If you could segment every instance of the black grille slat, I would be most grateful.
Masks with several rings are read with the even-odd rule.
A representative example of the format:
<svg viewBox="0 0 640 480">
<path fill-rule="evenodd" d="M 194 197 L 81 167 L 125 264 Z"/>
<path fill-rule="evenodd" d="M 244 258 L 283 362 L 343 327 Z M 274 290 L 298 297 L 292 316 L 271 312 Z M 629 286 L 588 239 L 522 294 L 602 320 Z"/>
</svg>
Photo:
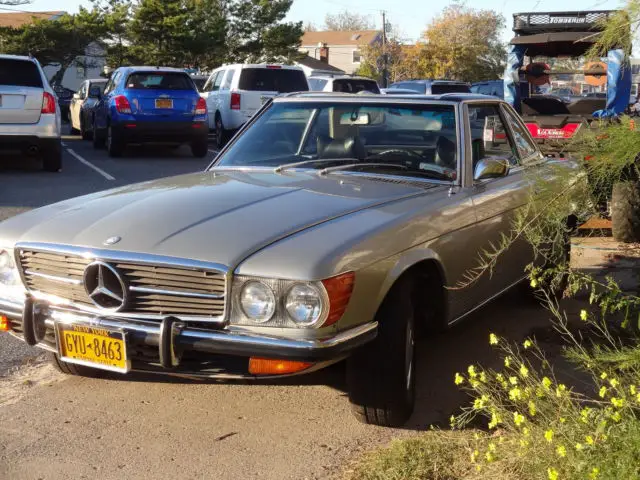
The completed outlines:
<svg viewBox="0 0 640 480">
<path fill-rule="evenodd" d="M 120 313 L 155 315 L 181 315 L 208 318 L 224 316 L 226 279 L 223 272 L 200 270 L 187 267 L 158 266 L 125 262 L 111 262 L 104 260 L 120 272 L 129 288 L 127 306 Z M 87 294 L 82 283 L 74 284 L 69 281 L 83 281 L 85 268 L 95 260 L 73 255 L 21 250 L 19 255 L 27 286 L 31 290 L 53 295 L 82 305 L 96 307 Z M 136 288 L 156 290 L 161 292 L 139 292 Z M 38 274 L 60 278 L 60 280 L 39 276 Z"/>
</svg>

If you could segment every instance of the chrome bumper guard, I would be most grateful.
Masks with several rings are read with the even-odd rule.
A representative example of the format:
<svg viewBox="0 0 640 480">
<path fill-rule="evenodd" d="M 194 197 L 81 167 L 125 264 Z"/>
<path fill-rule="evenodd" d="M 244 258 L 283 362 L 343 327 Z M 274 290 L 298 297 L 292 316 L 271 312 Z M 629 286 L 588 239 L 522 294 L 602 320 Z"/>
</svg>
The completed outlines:
<svg viewBox="0 0 640 480">
<path fill-rule="evenodd" d="M 151 321 L 118 318 L 100 317 L 68 310 L 42 308 L 41 304 L 28 297 L 21 312 L 14 308 L 10 309 L 0 300 L 0 311 L 18 318 L 22 317 L 23 340 L 30 345 L 41 345 L 41 336 L 46 327 L 53 328 L 56 322 L 120 329 L 126 331 L 128 343 L 155 347 L 159 349 L 160 363 L 165 368 L 174 368 L 180 365 L 181 351 L 196 351 L 205 353 L 249 357 L 261 357 L 318 362 L 340 358 L 356 348 L 374 339 L 377 334 L 377 322 L 371 322 L 322 338 L 308 340 L 262 335 L 252 333 L 226 330 L 210 330 L 191 327 L 186 323 L 175 317 L 165 317 L 160 323 Z"/>
</svg>

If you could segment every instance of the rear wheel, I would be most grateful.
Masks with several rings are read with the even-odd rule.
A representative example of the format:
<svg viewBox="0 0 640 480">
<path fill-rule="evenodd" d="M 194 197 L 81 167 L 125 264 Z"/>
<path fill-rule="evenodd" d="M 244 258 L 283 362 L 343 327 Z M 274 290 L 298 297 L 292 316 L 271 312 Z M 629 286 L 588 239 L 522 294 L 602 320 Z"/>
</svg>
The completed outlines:
<svg viewBox="0 0 640 480">
<path fill-rule="evenodd" d="M 379 325 L 378 336 L 351 356 L 347 363 L 347 382 L 352 410 L 357 419 L 365 423 L 391 427 L 403 425 L 413 412 L 415 398 L 415 323 L 411 298 L 412 280 L 409 276 L 397 282 L 388 294 L 376 316 Z"/>
<path fill-rule="evenodd" d="M 615 240 L 626 243 L 631 243 L 640 241 L 640 182 L 634 181 L 617 182 L 613 185 L 611 205 L 612 233 Z"/>
<path fill-rule="evenodd" d="M 102 370 L 80 365 L 65 362 L 61 360 L 58 354 L 50 352 L 48 354 L 49 360 L 56 370 L 64 374 L 78 376 L 97 378 L 104 376 L 104 371 Z"/>
<path fill-rule="evenodd" d="M 216 113 L 215 124 L 215 128 L 216 142 L 218 149 L 222 148 L 228 142 L 229 136 L 229 132 L 225 129 L 220 115 Z"/>
<path fill-rule="evenodd" d="M 56 144 L 43 150 L 42 155 L 43 166 L 43 170 L 50 172 L 59 172 L 62 167 L 62 149 L 60 143 L 56 143 Z"/>
<path fill-rule="evenodd" d="M 113 130 L 113 128 L 109 125 L 107 129 L 106 147 L 109 156 L 114 158 L 121 157 L 123 153 L 125 148 L 125 144 L 118 132 Z"/>
<path fill-rule="evenodd" d="M 199 158 L 205 158 L 208 153 L 208 143 L 207 138 L 203 140 L 196 140 L 191 143 L 191 150 L 194 157 Z"/>
<path fill-rule="evenodd" d="M 87 131 L 85 127 L 85 123 L 81 115 L 80 122 L 80 133 L 83 140 L 91 140 L 92 136 L 90 131 Z"/>
</svg>

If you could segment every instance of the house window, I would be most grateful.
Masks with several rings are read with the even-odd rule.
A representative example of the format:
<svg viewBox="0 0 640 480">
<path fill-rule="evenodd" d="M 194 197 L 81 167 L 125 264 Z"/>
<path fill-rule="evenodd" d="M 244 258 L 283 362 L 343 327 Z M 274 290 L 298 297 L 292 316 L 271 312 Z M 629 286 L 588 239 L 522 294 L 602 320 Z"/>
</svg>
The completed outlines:
<svg viewBox="0 0 640 480">
<path fill-rule="evenodd" d="M 361 63 L 361 52 L 358 50 L 354 50 L 353 53 L 353 63 Z"/>
</svg>

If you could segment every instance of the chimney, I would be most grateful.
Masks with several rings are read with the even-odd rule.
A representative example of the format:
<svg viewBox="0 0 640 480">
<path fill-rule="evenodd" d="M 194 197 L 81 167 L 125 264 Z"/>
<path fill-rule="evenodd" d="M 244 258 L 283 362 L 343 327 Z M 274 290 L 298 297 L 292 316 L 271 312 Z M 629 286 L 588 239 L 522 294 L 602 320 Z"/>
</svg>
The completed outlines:
<svg viewBox="0 0 640 480">
<path fill-rule="evenodd" d="M 319 60 L 324 63 L 328 64 L 329 62 L 329 48 L 328 48 L 326 43 L 320 43 L 318 44 L 319 54 Z"/>
</svg>

